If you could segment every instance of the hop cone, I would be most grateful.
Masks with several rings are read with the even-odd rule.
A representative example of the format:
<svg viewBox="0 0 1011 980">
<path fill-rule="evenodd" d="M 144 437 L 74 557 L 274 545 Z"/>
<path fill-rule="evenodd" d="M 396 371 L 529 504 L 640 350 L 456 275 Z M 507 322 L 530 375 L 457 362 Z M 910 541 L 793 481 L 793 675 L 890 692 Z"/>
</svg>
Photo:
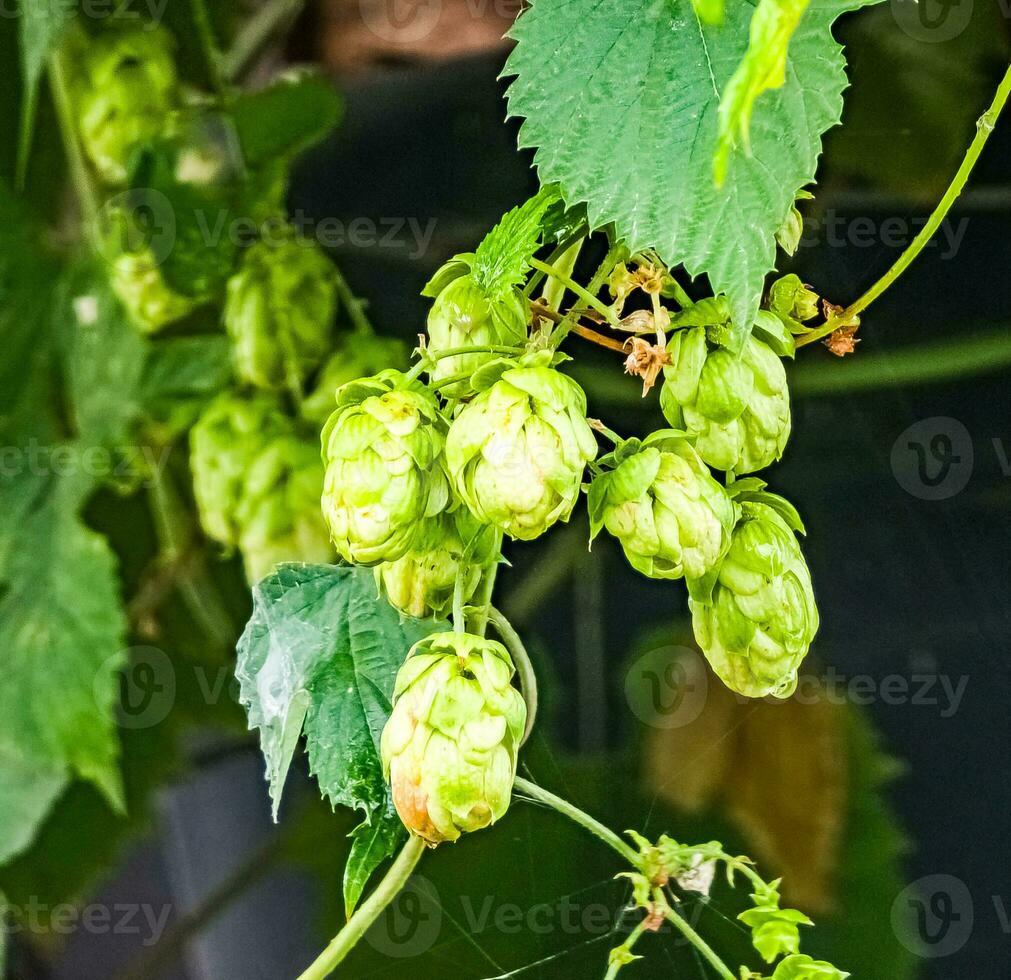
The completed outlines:
<svg viewBox="0 0 1011 980">
<path fill-rule="evenodd" d="M 751 336 L 740 357 L 723 348 L 710 349 L 702 326 L 676 332 L 671 348 L 672 364 L 665 370 L 666 380 L 661 398 L 663 412 L 672 426 L 685 429 L 692 438 L 699 455 L 711 467 L 740 475 L 763 469 L 781 457 L 792 429 L 787 379 L 781 360 L 767 344 Z"/>
<path fill-rule="evenodd" d="M 788 696 L 795 690 L 798 669 L 820 625 L 810 574 L 793 530 L 800 522 L 789 517 L 793 510 L 779 498 L 761 495 L 771 503 L 745 500 L 741 503 L 742 515 L 733 533 L 730 549 L 722 564 L 710 600 L 690 599 L 695 637 L 716 673 L 732 690 L 749 697 Z"/>
<path fill-rule="evenodd" d="M 274 401 L 266 397 L 246 399 L 224 393 L 209 404 L 191 431 L 191 463 L 195 495 L 202 525 L 209 537 L 226 546 L 238 546 L 241 529 L 237 516 L 244 494 L 247 473 L 270 442 L 279 437 L 289 437 L 291 430 L 287 421 Z"/>
<path fill-rule="evenodd" d="M 442 513 L 449 501 L 449 491 L 441 460 L 445 432 L 435 397 L 419 384 L 405 386 L 400 372 L 388 371 L 372 379 L 347 386 L 321 435 L 326 469 L 322 506 L 336 550 L 348 562 L 365 565 L 400 559 L 409 551 L 425 519 Z"/>
<path fill-rule="evenodd" d="M 245 250 L 238 272 L 228 281 L 224 318 L 225 325 L 232 340 L 237 372 L 242 379 L 257 387 L 270 389 L 292 384 L 300 385 L 305 376 L 319 364 L 329 348 L 331 329 L 336 307 L 336 281 L 332 264 L 316 247 L 291 234 L 278 243 L 261 241 Z"/>
<path fill-rule="evenodd" d="M 614 470 L 595 478 L 589 497 L 590 514 L 594 535 L 602 525 L 619 540 L 631 565 L 649 577 L 667 579 L 687 578 L 690 583 L 708 577 L 726 554 L 734 524 L 735 508 L 723 487 L 717 482 L 687 440 L 658 434 L 616 466 Z"/>
<path fill-rule="evenodd" d="M 578 497 L 584 467 L 596 454 L 596 440 L 585 418 L 586 402 L 582 389 L 571 379 L 546 366 L 523 366 L 507 370 L 499 380 L 465 407 L 451 425 L 446 448 L 447 465 L 457 493 L 479 519 L 522 541 L 536 538 L 559 520 L 567 520 Z"/>
<path fill-rule="evenodd" d="M 508 809 L 515 775 L 518 749 L 526 721 L 526 707 L 520 694 L 511 684 L 514 668 L 507 650 L 497 642 L 469 634 L 438 633 L 416 644 L 397 677 L 393 710 L 380 739 L 384 771 L 391 784 L 394 804 L 407 829 L 433 845 L 457 839 L 464 833 L 482 829 L 502 817 Z"/>
<path fill-rule="evenodd" d="M 341 341 L 336 351 L 323 366 L 313 392 L 302 401 L 301 414 L 306 420 L 321 426 L 334 410 L 336 391 L 346 384 L 359 378 L 376 374 L 387 368 L 398 368 L 408 360 L 407 345 L 397 339 L 385 337 L 353 335 Z"/>
<path fill-rule="evenodd" d="M 81 139 L 86 153 L 103 179 L 111 185 L 126 182 L 131 153 L 137 145 L 162 134 L 168 114 L 176 103 L 177 76 L 173 58 L 174 40 L 166 29 L 148 25 L 142 28 L 109 30 L 89 39 L 79 56 L 78 108 Z"/>
<path fill-rule="evenodd" d="M 496 560 L 500 537 L 493 529 L 481 526 L 466 508 L 461 507 L 452 513 L 446 513 L 424 521 L 410 551 L 397 561 L 379 566 L 376 571 L 378 582 L 391 603 L 405 614 L 419 618 L 445 615 L 452 605 L 458 574 L 463 574 L 463 601 L 470 602 L 488 564 Z"/>
<path fill-rule="evenodd" d="M 333 551 L 319 505 L 323 482 L 323 469 L 316 445 L 293 436 L 282 436 L 270 442 L 254 459 L 246 472 L 240 500 L 234 517 L 239 528 L 239 542 L 249 583 L 256 583 L 273 571 L 279 562 L 331 562 Z"/>
<path fill-rule="evenodd" d="M 522 295 L 516 289 L 509 289 L 500 296 L 490 297 L 477 285 L 469 273 L 453 280 L 440 291 L 433 304 L 428 317 L 429 347 L 433 353 L 460 347 L 499 345 L 518 345 L 525 339 L 528 319 Z M 437 382 L 461 374 L 471 374 L 495 355 L 486 353 L 469 353 L 439 359 L 433 368 L 432 381 Z M 451 396 L 465 389 L 465 383 L 444 387 L 444 392 Z"/>
<path fill-rule="evenodd" d="M 111 283 L 113 289 L 125 308 L 132 322 L 143 332 L 152 333 L 188 315 L 199 304 L 194 299 L 176 292 L 168 286 L 154 257 L 148 248 L 138 252 L 123 252 L 113 260 Z"/>
</svg>

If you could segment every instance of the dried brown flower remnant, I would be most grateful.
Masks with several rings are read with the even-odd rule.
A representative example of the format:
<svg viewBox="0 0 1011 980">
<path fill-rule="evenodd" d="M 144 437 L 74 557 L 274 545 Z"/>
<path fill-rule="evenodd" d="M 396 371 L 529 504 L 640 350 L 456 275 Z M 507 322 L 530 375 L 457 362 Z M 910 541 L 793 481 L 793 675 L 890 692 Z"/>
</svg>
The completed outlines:
<svg viewBox="0 0 1011 980">
<path fill-rule="evenodd" d="M 841 357 L 854 353 L 856 344 L 860 341 L 855 335 L 861 324 L 859 316 L 854 316 L 823 340 L 823 344 L 835 355 Z M 823 300 L 823 309 L 826 320 L 840 317 L 845 311 L 843 307 Z"/>
<path fill-rule="evenodd" d="M 645 397 L 654 385 L 659 374 L 665 365 L 669 365 L 671 361 L 670 355 L 666 348 L 650 343 L 639 337 L 633 337 L 625 342 L 624 348 L 629 351 L 625 364 L 625 372 L 630 375 L 638 376 L 643 378 L 643 389 L 642 396 Z"/>
</svg>

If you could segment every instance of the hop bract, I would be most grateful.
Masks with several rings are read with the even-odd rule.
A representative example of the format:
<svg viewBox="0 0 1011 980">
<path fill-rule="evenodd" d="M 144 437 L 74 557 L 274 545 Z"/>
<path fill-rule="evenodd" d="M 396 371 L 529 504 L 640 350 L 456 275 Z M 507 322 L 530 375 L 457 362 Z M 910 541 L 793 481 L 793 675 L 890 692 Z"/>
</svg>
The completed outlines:
<svg viewBox="0 0 1011 980">
<path fill-rule="evenodd" d="M 224 321 L 232 341 L 237 372 L 242 379 L 257 387 L 268 389 L 300 384 L 305 376 L 318 365 L 327 352 L 336 306 L 336 279 L 332 264 L 313 244 L 300 239 L 292 233 L 277 241 L 259 241 L 244 252 L 239 270 L 228 282 Z"/>
<path fill-rule="evenodd" d="M 793 530 L 799 523 L 791 517 L 792 509 L 778 498 L 760 495 L 770 501 L 742 500 L 742 515 L 734 531 L 729 551 L 723 561 L 710 600 L 690 599 L 695 637 L 716 673 L 732 690 L 749 697 L 788 697 L 796 687 L 797 672 L 820 626 L 809 571 Z"/>
<path fill-rule="evenodd" d="M 479 523 L 464 506 L 456 510 L 424 521 L 410 551 L 397 561 L 379 566 L 376 573 L 380 586 L 392 605 L 404 613 L 417 618 L 445 615 L 452 606 L 457 578 L 462 575 L 463 601 L 470 602 L 488 565 L 497 560 L 501 535 L 497 532 Z"/>
<path fill-rule="evenodd" d="M 111 185 L 126 182 L 131 153 L 137 145 L 162 134 L 166 116 L 177 102 L 177 74 L 173 58 L 174 40 L 165 29 L 151 25 L 143 27 L 103 31 L 88 40 L 79 57 L 78 105 L 81 139 L 86 153 L 103 179 Z"/>
<path fill-rule="evenodd" d="M 781 457 L 791 432 L 791 415 L 786 374 L 780 359 L 768 345 L 751 336 L 739 356 L 722 347 L 710 348 L 703 326 L 676 332 L 670 347 L 672 365 L 664 371 L 667 379 L 660 399 L 665 415 L 672 426 L 687 430 L 703 460 L 712 467 L 737 474 L 751 473 L 766 468 Z"/>
<path fill-rule="evenodd" d="M 225 394 L 211 402 L 191 430 L 191 463 L 195 495 L 202 526 L 211 538 L 226 546 L 238 546 L 241 528 L 236 518 L 243 496 L 247 473 L 268 444 L 276 438 L 289 436 L 291 432 L 289 424 L 274 401 L 267 397 L 247 399 Z"/>
<path fill-rule="evenodd" d="M 138 252 L 123 252 L 113 259 L 111 283 L 113 289 L 125 308 L 132 322 L 144 333 L 153 333 L 191 313 L 198 304 L 194 298 L 175 292 L 166 282 L 154 256 L 148 248 Z"/>
<path fill-rule="evenodd" d="M 518 749 L 526 721 L 526 708 L 520 693 L 510 684 L 515 669 L 507 651 L 500 643 L 470 634 L 438 633 L 416 644 L 397 676 L 393 710 L 380 739 L 384 771 L 391 784 L 393 800 L 402 821 L 411 832 L 434 845 L 489 826 L 504 815 L 509 806 L 516 770 Z"/>
<path fill-rule="evenodd" d="M 387 368 L 396 367 L 407 362 L 409 353 L 406 344 L 394 338 L 355 334 L 343 340 L 321 369 L 319 377 L 311 394 L 303 400 L 300 409 L 301 416 L 308 421 L 322 425 L 334 410 L 336 390 L 356 379 L 375 374 Z"/>
<path fill-rule="evenodd" d="M 591 486 L 589 500 L 591 527 L 595 535 L 602 525 L 619 540 L 631 565 L 647 576 L 664 579 L 688 578 L 689 586 L 711 574 L 728 550 L 735 519 L 735 507 L 723 487 L 719 484 L 685 438 L 659 432 L 620 461 L 614 470 L 597 477 Z"/>
<path fill-rule="evenodd" d="M 448 484 L 442 465 L 445 426 L 435 396 L 419 384 L 408 384 L 401 373 L 391 370 L 368 380 L 347 385 L 338 396 L 338 406 L 322 431 L 323 456 L 326 468 L 322 505 L 336 551 L 348 562 L 365 565 L 400 559 L 409 551 L 425 519 L 441 514 L 449 502 Z"/>
<path fill-rule="evenodd" d="M 517 290 L 511 288 L 493 297 L 488 296 L 468 273 L 453 280 L 439 292 L 430 311 L 428 319 L 429 347 L 433 353 L 460 347 L 521 344 L 525 340 L 528 318 L 523 297 Z M 435 362 L 431 377 L 435 383 L 460 374 L 471 374 L 495 355 L 478 352 L 442 358 Z M 443 388 L 447 395 L 455 395 L 466 388 L 466 382 Z"/>
<path fill-rule="evenodd" d="M 559 520 L 567 520 L 578 498 L 584 466 L 596 456 L 596 440 L 586 420 L 586 396 L 576 382 L 547 366 L 514 367 L 464 408 L 451 425 L 446 450 L 448 467 L 457 493 L 479 519 L 520 540 L 534 539 Z"/>
<path fill-rule="evenodd" d="M 241 497 L 235 515 L 239 529 L 239 541 L 248 580 L 254 584 L 273 571 L 278 563 L 295 561 L 324 563 L 333 560 L 333 550 L 319 506 L 323 482 L 323 468 L 316 445 L 292 436 L 282 436 L 267 444 L 246 471 Z"/>
</svg>

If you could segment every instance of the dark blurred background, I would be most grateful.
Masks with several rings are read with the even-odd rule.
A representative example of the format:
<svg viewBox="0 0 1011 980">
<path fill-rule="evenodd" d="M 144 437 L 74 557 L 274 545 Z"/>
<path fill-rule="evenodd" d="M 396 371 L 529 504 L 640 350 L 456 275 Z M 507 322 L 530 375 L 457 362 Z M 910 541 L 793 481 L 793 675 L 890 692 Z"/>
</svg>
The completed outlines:
<svg viewBox="0 0 1011 980">
<path fill-rule="evenodd" d="M 1011 430 L 1011 279 L 1009 275 L 1011 120 L 1003 120 L 966 194 L 912 270 L 866 315 L 856 356 L 839 361 L 820 345 L 804 349 L 793 368 L 795 430 L 784 461 L 767 478 L 802 511 L 823 626 L 797 699 L 784 705 L 742 703 L 722 690 L 693 650 L 681 590 L 637 576 L 607 539 L 587 557 L 585 514 L 542 542 L 511 548 L 512 569 L 500 577 L 501 606 L 531 640 L 548 701 L 525 761 L 531 774 L 617 827 L 728 843 L 787 879 L 788 896 L 820 922 L 804 949 L 831 959 L 859 980 L 1002 980 L 1009 975 L 1009 729 Z M 185 752 L 163 759 L 156 724 L 126 739 L 127 762 L 144 771 L 146 808 L 127 829 L 104 822 L 82 787 L 0 882 L 12 903 L 32 894 L 112 912 L 105 926 L 15 936 L 12 977 L 78 980 L 286 980 L 307 965 L 341 921 L 340 878 L 351 816 L 331 814 L 304 773 L 272 827 L 257 743 L 243 732 L 226 662 L 217 670 L 176 670 L 172 682 L 186 718 Z M 441 261 L 472 246 L 500 215 L 537 188 L 529 157 L 516 152 L 516 125 L 504 122 L 501 35 L 516 7 L 468 2 L 398 8 L 363 2 L 311 4 L 274 60 L 317 60 L 330 71 L 347 104 L 340 131 L 301 161 L 289 207 L 314 222 L 337 217 L 348 236 L 333 253 L 381 330 L 411 340 L 425 328 L 421 286 Z M 950 38 L 920 36 L 899 2 L 845 20 L 852 69 L 846 126 L 830 136 L 802 247 L 790 267 L 829 299 L 847 303 L 880 276 L 915 234 L 955 168 L 1006 62 L 1009 20 L 991 5 L 963 0 L 949 15 L 972 14 Z M 472 980 L 601 977 L 626 892 L 606 851 L 530 805 L 517 804 L 494 834 L 479 834 L 426 859 L 403 899 L 379 922 L 337 976 Z M 657 398 L 642 399 L 615 356 L 589 348 L 572 351 L 594 413 L 630 433 L 659 423 Z M 673 936 L 642 944 L 647 959 L 626 969 L 629 978 L 709 975 Z M 720 889 L 689 912 L 722 949 L 745 949 L 732 894 Z"/>
</svg>

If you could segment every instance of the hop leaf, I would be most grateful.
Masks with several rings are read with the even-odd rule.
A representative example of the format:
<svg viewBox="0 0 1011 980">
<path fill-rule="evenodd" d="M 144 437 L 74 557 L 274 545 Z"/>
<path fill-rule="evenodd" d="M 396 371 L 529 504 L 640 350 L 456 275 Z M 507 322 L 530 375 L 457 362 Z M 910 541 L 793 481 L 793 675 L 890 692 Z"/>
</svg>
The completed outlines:
<svg viewBox="0 0 1011 980">
<path fill-rule="evenodd" d="M 567 520 L 578 498 L 584 466 L 596 456 L 596 440 L 585 418 L 586 402 L 582 389 L 570 378 L 546 366 L 521 366 L 506 371 L 498 381 L 468 404 L 451 424 L 445 452 L 450 475 L 458 495 L 482 522 L 493 525 L 513 537 L 524 540 L 536 538 L 559 520 Z"/>
<path fill-rule="evenodd" d="M 350 563 L 369 565 L 398 560 L 409 551 L 426 518 L 436 517 L 449 503 L 448 484 L 442 466 L 445 427 L 435 397 L 420 384 L 406 384 L 402 373 L 390 371 L 345 387 L 321 435 L 326 469 L 322 505 L 334 544 L 340 556 Z"/>
<path fill-rule="evenodd" d="M 772 976 L 772 980 L 846 980 L 850 975 L 839 970 L 830 963 L 823 961 L 817 961 L 805 954 L 797 954 L 788 957 L 779 963 Z"/>
<path fill-rule="evenodd" d="M 792 423 L 786 374 L 780 358 L 767 344 L 756 338 L 749 338 L 740 356 L 722 347 L 710 347 L 704 326 L 696 326 L 676 332 L 670 347 L 672 365 L 664 371 L 666 380 L 661 397 L 662 410 L 673 427 L 685 429 L 693 439 L 695 447 L 702 459 L 712 467 L 737 474 L 745 474 L 765 468 L 781 457 L 789 437 Z"/>
<path fill-rule="evenodd" d="M 693 596 L 690 600 L 695 637 L 715 671 L 729 688 L 747 697 L 788 697 L 796 687 L 797 671 L 820 625 L 810 575 L 790 522 L 770 503 L 746 498 L 740 504 L 742 511 L 709 601 Z"/>
<path fill-rule="evenodd" d="M 772 963 L 778 956 L 798 953 L 800 942 L 799 925 L 814 925 L 809 917 L 795 909 L 780 909 L 778 905 L 778 894 L 774 903 L 758 905 L 741 913 L 738 918 L 752 930 L 752 940 L 755 947 L 762 956 L 766 963 Z"/>
<path fill-rule="evenodd" d="M 481 829 L 501 818 L 508 809 L 515 777 L 518 749 L 526 721 L 526 708 L 520 693 L 510 684 L 515 669 L 506 649 L 500 643 L 470 634 L 438 633 L 415 644 L 397 677 L 393 711 L 382 733 L 381 752 L 384 771 L 391 784 L 394 805 L 408 830 L 432 844 L 457 840 L 462 834 Z"/>
<path fill-rule="evenodd" d="M 224 321 L 234 346 L 237 372 L 242 379 L 257 387 L 271 389 L 287 385 L 300 387 L 305 376 L 318 365 L 327 351 L 336 307 L 336 280 L 332 264 L 315 246 L 290 233 L 280 243 L 261 241 L 245 250 L 239 271 L 228 281 Z"/>
</svg>

